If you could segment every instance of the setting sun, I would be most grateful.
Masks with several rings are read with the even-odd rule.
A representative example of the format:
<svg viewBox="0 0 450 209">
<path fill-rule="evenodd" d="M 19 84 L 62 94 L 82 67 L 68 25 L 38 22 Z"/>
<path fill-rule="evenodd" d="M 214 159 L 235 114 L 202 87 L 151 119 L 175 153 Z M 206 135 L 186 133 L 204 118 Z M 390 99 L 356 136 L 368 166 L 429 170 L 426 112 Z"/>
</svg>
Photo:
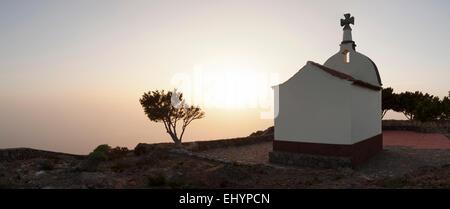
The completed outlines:
<svg viewBox="0 0 450 209">
<path fill-rule="evenodd" d="M 172 79 L 172 83 L 178 91 L 182 92 L 189 103 L 202 106 L 206 108 L 231 109 L 253 108 L 262 109 L 269 109 L 273 104 L 273 89 L 270 87 L 278 83 L 278 75 L 244 69 L 239 69 L 219 68 L 213 69 L 200 67 L 196 67 L 191 74 L 176 74 Z"/>
</svg>

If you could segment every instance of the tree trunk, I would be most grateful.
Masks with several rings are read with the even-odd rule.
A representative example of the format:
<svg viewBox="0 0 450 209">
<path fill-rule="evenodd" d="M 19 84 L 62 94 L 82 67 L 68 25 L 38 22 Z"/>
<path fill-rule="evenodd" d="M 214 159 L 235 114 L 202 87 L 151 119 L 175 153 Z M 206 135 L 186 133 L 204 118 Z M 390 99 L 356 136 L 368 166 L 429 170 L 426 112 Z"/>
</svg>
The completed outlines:
<svg viewBox="0 0 450 209">
<path fill-rule="evenodd" d="M 181 148 L 182 146 L 181 140 L 174 138 L 173 139 L 173 140 L 175 144 L 175 148 Z"/>
</svg>

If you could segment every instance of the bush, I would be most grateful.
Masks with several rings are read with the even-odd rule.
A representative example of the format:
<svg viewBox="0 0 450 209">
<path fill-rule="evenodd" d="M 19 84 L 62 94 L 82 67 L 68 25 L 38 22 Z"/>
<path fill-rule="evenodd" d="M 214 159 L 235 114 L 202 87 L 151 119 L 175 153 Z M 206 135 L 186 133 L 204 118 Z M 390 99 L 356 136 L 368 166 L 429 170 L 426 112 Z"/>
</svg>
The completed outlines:
<svg viewBox="0 0 450 209">
<path fill-rule="evenodd" d="M 88 159 L 91 161 L 105 161 L 109 160 L 109 158 L 108 154 L 111 148 L 110 146 L 106 144 L 103 144 L 96 147 L 93 152 L 92 152 L 88 155 Z"/>
<path fill-rule="evenodd" d="M 110 158 L 103 152 L 99 151 L 95 151 L 91 152 L 88 156 L 88 159 L 92 161 L 106 161 Z"/>
<path fill-rule="evenodd" d="M 93 160 L 103 161 L 116 159 L 125 156 L 128 152 L 128 148 L 124 147 L 120 147 L 112 148 L 108 145 L 107 144 L 103 144 L 98 146 L 94 150 L 94 151 L 89 154 L 88 159 Z"/>
<path fill-rule="evenodd" d="M 93 150 L 95 151 L 93 152 L 101 152 L 105 153 L 105 154 L 111 150 L 111 147 L 110 146 L 106 144 L 104 144 L 97 146 L 97 148 Z"/>
<path fill-rule="evenodd" d="M 120 147 L 118 146 L 114 148 L 109 150 L 107 153 L 108 157 L 111 159 L 115 159 L 120 158 L 126 156 L 126 155 L 129 151 L 128 148 L 124 147 Z"/>
<path fill-rule="evenodd" d="M 134 149 L 134 153 L 137 157 L 138 156 L 150 153 L 151 152 L 156 149 L 157 149 L 157 145 L 153 144 L 151 144 L 139 143 Z"/>
</svg>

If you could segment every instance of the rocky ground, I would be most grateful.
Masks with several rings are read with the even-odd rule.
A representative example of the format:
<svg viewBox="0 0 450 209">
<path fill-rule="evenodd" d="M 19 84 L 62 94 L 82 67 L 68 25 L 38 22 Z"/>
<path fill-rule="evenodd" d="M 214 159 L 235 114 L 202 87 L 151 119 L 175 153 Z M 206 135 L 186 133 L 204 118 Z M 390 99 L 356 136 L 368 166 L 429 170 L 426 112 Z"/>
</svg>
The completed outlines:
<svg viewBox="0 0 450 209">
<path fill-rule="evenodd" d="M 205 158 L 200 156 L 196 153 L 174 149 L 169 145 L 147 145 L 133 151 L 128 151 L 119 157 L 105 161 L 99 161 L 91 160 L 84 156 L 65 155 L 60 153 L 47 154 L 43 157 L 26 158 L 15 160 L 11 159 L 0 161 L 0 188 L 42 188 L 46 189 L 57 188 L 197 188 L 450 188 L 450 177 L 449 150 L 442 151 L 438 154 L 429 150 L 429 154 L 435 157 L 436 161 L 431 163 L 408 158 L 412 151 L 407 148 L 397 147 L 382 151 L 386 153 L 379 155 L 364 167 L 356 169 L 347 168 L 325 169 L 286 167 L 264 163 L 240 163 L 234 160 Z M 409 166 L 412 170 L 400 169 L 406 173 L 397 172 L 396 168 L 402 161 L 406 164 L 412 164 L 411 160 L 419 162 L 414 166 Z M 384 166 L 386 170 L 379 170 Z"/>
<path fill-rule="evenodd" d="M 97 189 L 108 188 L 120 189 L 125 188 L 445 188 L 450 189 L 450 149 L 418 149 L 411 146 L 385 146 L 382 151 L 358 168 L 344 168 L 328 169 L 292 167 L 270 164 L 268 160 L 268 153 L 271 149 L 271 141 L 273 137 L 273 127 L 263 131 L 254 132 L 251 136 L 234 139 L 184 143 L 184 149 L 176 149 L 171 143 L 151 144 L 140 144 L 133 150 L 101 146 L 88 156 L 74 155 L 22 148 L 0 150 L 0 188 L 40 188 L 44 189 L 67 188 L 93 188 Z"/>
<path fill-rule="evenodd" d="M 450 164 L 450 149 L 417 149 L 407 146 L 384 146 L 382 151 L 362 165 L 354 170 L 362 173 L 362 174 L 370 176 L 385 175 L 389 176 L 405 174 L 421 167 L 428 166 L 438 166 Z M 198 152 L 199 155 L 209 158 L 215 158 L 222 159 L 226 161 L 232 161 L 244 164 L 270 164 L 268 154 L 272 149 L 272 142 L 264 142 L 243 146 L 212 149 Z"/>
</svg>

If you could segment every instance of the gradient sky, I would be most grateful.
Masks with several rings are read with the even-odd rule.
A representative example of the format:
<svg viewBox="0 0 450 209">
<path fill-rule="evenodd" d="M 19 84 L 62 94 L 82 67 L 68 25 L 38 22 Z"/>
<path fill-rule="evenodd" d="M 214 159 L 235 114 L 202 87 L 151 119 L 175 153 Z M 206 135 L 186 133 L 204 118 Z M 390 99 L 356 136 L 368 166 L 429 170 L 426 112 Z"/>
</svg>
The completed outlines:
<svg viewBox="0 0 450 209">
<path fill-rule="evenodd" d="M 133 148 L 138 142 L 171 142 L 162 125 L 150 122 L 144 114 L 138 100 L 145 91 L 157 89 L 174 89 L 170 79 L 177 73 L 192 74 L 195 65 L 223 66 L 223 69 L 277 73 L 281 81 L 286 80 L 296 72 L 309 60 L 321 63 L 338 51 L 343 32 L 338 22 L 343 14 L 349 12 L 354 15 L 353 38 L 357 45 L 357 50 L 370 57 L 378 66 L 384 87 L 392 86 L 396 92 L 420 90 L 440 97 L 447 96 L 450 89 L 450 40 L 450 1 L 299 1 L 222 1 L 216 0 L 192 1 L 102 1 L 82 0 L 52 1 L 0 0 L 0 148 L 13 147 L 29 147 L 75 153 L 87 153 L 99 144 L 105 143 Z M 244 136 L 274 124 L 272 120 L 259 119 L 259 109 L 212 108 L 205 110 L 206 118 L 192 123 L 185 136 L 185 140 L 202 140 Z M 400 118 L 399 114 L 390 114 L 390 118 Z"/>
</svg>

